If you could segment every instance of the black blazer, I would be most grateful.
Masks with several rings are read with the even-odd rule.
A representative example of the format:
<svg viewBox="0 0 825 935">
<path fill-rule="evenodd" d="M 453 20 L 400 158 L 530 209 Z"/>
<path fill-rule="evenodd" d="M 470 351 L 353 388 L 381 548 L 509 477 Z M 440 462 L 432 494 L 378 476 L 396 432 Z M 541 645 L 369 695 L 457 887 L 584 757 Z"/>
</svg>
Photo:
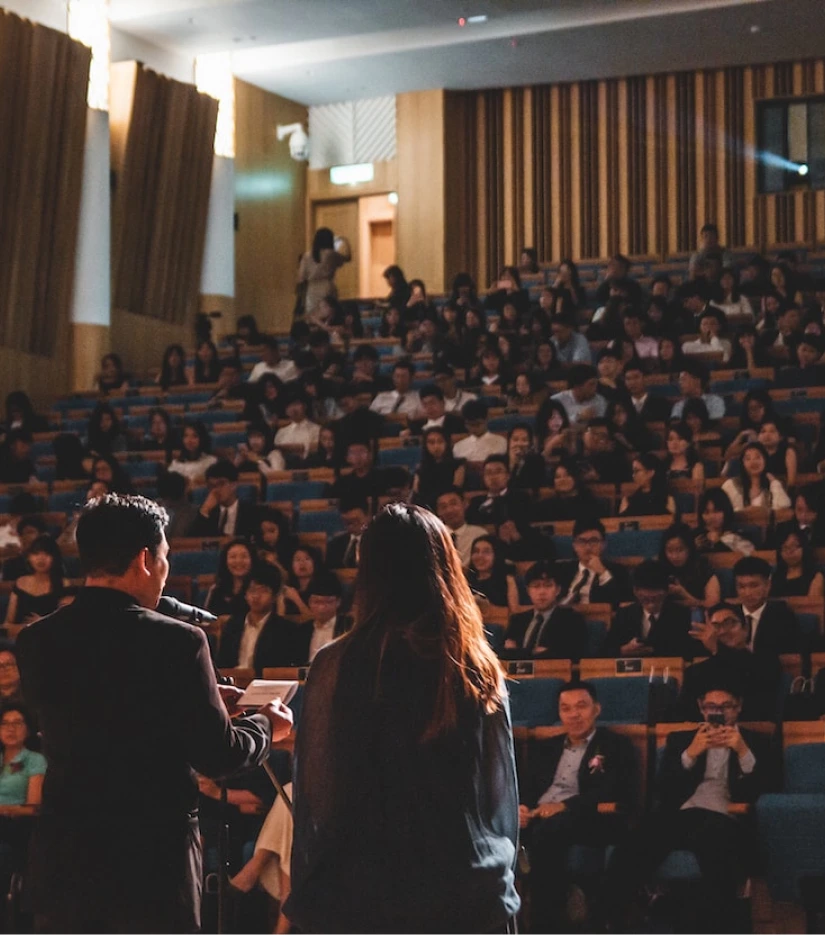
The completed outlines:
<svg viewBox="0 0 825 935">
<path fill-rule="evenodd" d="M 663 422 L 668 420 L 672 407 L 673 399 L 669 397 L 660 396 L 649 393 L 639 413 L 640 420 L 645 424 L 653 422 Z"/>
<path fill-rule="evenodd" d="M 253 667 L 257 676 L 261 675 L 262 668 L 292 665 L 292 648 L 295 636 L 296 624 L 279 616 L 273 611 L 265 623 L 256 643 L 253 659 Z M 218 668 L 233 668 L 239 665 L 238 659 L 246 615 L 232 615 L 223 627 L 217 661 Z"/>
<path fill-rule="evenodd" d="M 536 490 L 545 485 L 547 478 L 547 469 L 543 457 L 535 452 L 528 452 L 524 460 L 511 471 L 510 482 L 512 487 L 524 490 Z"/>
<path fill-rule="evenodd" d="M 780 658 L 754 653 L 747 650 L 732 650 L 720 645 L 716 654 L 687 668 L 684 673 L 677 709 L 677 719 L 692 720 L 698 716 L 698 700 L 707 689 L 715 685 L 735 683 L 741 687 L 743 694 L 743 705 L 740 717 L 745 721 L 775 721 L 778 713 L 778 691 L 781 675 Z"/>
<path fill-rule="evenodd" d="M 704 778 L 707 761 L 706 753 L 698 757 L 692 769 L 685 770 L 681 761 L 682 754 L 692 742 L 695 730 L 673 732 L 668 736 L 657 778 L 657 801 L 663 810 L 678 810 L 694 793 Z M 742 773 L 738 757 L 733 750 L 729 755 L 728 788 L 731 801 L 753 804 L 762 793 L 771 789 L 775 785 L 776 770 L 771 753 L 769 740 L 757 733 L 740 728 L 743 738 L 754 755 L 756 762 L 754 770 L 748 775 Z"/>
<path fill-rule="evenodd" d="M 248 539 L 255 533 L 258 514 L 258 509 L 254 504 L 239 500 L 234 536 Z M 217 536 L 221 534 L 219 530 L 220 507 L 215 507 L 206 518 L 199 510 L 189 531 L 188 535 L 195 537 Z"/>
<path fill-rule="evenodd" d="M 783 600 L 770 600 L 763 611 L 757 627 L 753 650 L 757 654 L 777 657 L 781 654 L 799 652 L 801 648 L 801 635 L 798 621 L 795 614 Z M 746 612 L 740 604 L 740 612 L 744 620 Z"/>
<path fill-rule="evenodd" d="M 553 658 L 578 660 L 587 652 L 587 629 L 583 617 L 571 608 L 556 606 L 545 623 L 536 646 L 544 651 L 539 654 L 530 654 L 530 658 Z M 513 640 L 522 648 L 526 633 L 535 615 L 535 611 L 531 610 L 511 616 L 504 640 Z M 505 651 L 517 659 L 524 657 L 524 649 Z"/>
<path fill-rule="evenodd" d="M 611 573 L 611 579 L 603 585 L 595 581 L 590 589 L 589 603 L 607 603 L 617 606 L 620 602 L 632 601 L 633 597 L 629 574 L 623 566 L 604 561 L 605 568 Z M 578 571 L 578 559 L 570 559 L 557 562 L 556 567 L 559 574 L 559 583 L 562 589 L 562 596 L 566 595 Z"/>
<path fill-rule="evenodd" d="M 476 497 L 471 501 L 467 510 L 466 521 L 472 525 L 493 525 L 498 526 L 507 521 L 512 520 L 518 526 L 525 526 L 529 524 L 529 514 L 531 506 L 531 501 L 528 494 L 521 490 L 508 487 L 506 493 L 493 499 L 487 504 L 489 498 L 486 493 Z"/>
<path fill-rule="evenodd" d="M 199 799 L 192 770 L 214 778 L 262 763 L 269 753 L 271 732 L 267 719 L 259 715 L 230 723 L 220 698 L 206 638 L 200 629 L 141 607 L 126 593 L 104 588 L 82 588 L 73 603 L 23 630 L 16 645 L 24 693 L 43 730 L 43 748 L 49 764 L 44 786 L 42 811 L 35 828 L 31 856 L 31 892 L 34 911 L 50 916 L 59 931 L 89 915 L 113 926 L 124 918 L 150 921 L 156 931 L 192 931 L 199 920 L 199 834 L 191 819 Z"/>
<path fill-rule="evenodd" d="M 357 564 L 355 560 L 355 550 L 354 548 L 350 557 L 345 564 L 344 558 L 351 539 L 350 533 L 342 533 L 337 535 L 328 542 L 326 553 L 326 564 L 329 569 L 350 568 L 356 568 Z"/>
<path fill-rule="evenodd" d="M 309 664 L 309 651 L 314 627 L 312 622 L 298 624 L 294 629 L 291 653 L 292 665 L 304 666 Z M 333 634 L 335 639 L 349 630 L 352 626 L 353 621 L 351 617 L 339 613 L 336 618 Z"/>
<path fill-rule="evenodd" d="M 691 621 L 689 608 L 667 597 L 659 617 L 647 636 L 645 643 L 653 648 L 653 654 L 657 656 L 678 656 L 692 659 L 701 645 L 689 635 Z M 619 657 L 622 646 L 634 638 L 642 639 L 642 628 L 643 612 L 640 604 L 634 603 L 620 608 L 616 612 L 602 648 L 602 655 Z"/>
<path fill-rule="evenodd" d="M 625 737 L 598 726 L 587 748 L 578 772 L 579 794 L 564 801 L 566 809 L 576 817 L 595 814 L 599 802 L 614 802 L 626 807 L 633 801 L 633 787 L 642 780 L 637 774 L 635 757 L 631 742 Z M 551 786 L 564 749 L 566 733 L 547 740 L 537 741 L 531 745 L 526 769 L 521 771 L 520 803 L 535 808 L 539 799 Z M 596 756 L 601 757 L 600 768 L 590 765 Z"/>
</svg>

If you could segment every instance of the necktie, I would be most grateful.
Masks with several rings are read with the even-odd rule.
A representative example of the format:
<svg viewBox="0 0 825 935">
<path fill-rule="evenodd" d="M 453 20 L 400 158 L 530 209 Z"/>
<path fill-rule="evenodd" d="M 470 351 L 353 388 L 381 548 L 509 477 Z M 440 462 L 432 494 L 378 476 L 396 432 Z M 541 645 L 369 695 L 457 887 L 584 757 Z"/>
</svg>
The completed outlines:
<svg viewBox="0 0 825 935">
<path fill-rule="evenodd" d="M 398 393 L 398 396 L 392 410 L 393 413 L 398 412 L 405 398 L 405 394 Z"/>
<path fill-rule="evenodd" d="M 747 629 L 748 639 L 748 643 L 752 642 L 753 638 L 753 615 L 745 615 L 745 620 Z"/>
<path fill-rule="evenodd" d="M 569 603 L 578 603 L 581 599 L 581 592 L 589 580 L 591 573 L 589 569 L 585 569 L 581 578 L 571 593 Z"/>
<path fill-rule="evenodd" d="M 525 635 L 524 642 L 524 649 L 530 653 L 534 649 L 540 635 L 542 624 L 544 620 L 544 615 L 536 611 L 534 618 L 529 627 Z"/>
<path fill-rule="evenodd" d="M 344 556 L 343 563 L 344 567 L 357 567 L 357 541 L 355 537 L 351 536 L 346 550 Z"/>
<path fill-rule="evenodd" d="M 649 615 L 648 620 L 648 629 L 647 634 L 643 634 L 643 639 L 648 636 L 652 631 L 656 624 L 657 620 L 655 615 Z"/>
<path fill-rule="evenodd" d="M 228 511 L 225 507 L 221 507 L 220 512 L 218 524 L 218 528 L 219 534 L 223 534 L 226 528 L 228 517 Z"/>
</svg>

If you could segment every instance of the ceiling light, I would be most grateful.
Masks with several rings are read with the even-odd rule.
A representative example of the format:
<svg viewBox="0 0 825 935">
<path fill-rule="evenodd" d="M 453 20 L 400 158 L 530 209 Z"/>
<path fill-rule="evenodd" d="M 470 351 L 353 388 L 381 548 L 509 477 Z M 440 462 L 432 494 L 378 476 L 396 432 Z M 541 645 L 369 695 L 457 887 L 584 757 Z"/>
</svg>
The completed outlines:
<svg viewBox="0 0 825 935">
<path fill-rule="evenodd" d="M 388 201 L 391 205 L 397 205 L 399 200 L 398 192 L 390 192 L 387 197 Z"/>
<path fill-rule="evenodd" d="M 760 32 L 762 27 L 758 24 L 752 24 L 749 28 L 750 33 L 752 34 L 756 34 Z"/>
<path fill-rule="evenodd" d="M 807 176 L 809 172 L 809 168 L 807 164 L 800 164 L 797 170 L 798 174 L 803 177 Z"/>
<path fill-rule="evenodd" d="M 476 15 L 468 17 L 466 21 L 468 25 L 474 25 L 486 23 L 488 19 L 487 15 Z"/>
<path fill-rule="evenodd" d="M 371 163 L 362 164 L 344 165 L 331 167 L 329 171 L 330 183 L 337 185 L 355 184 L 373 181 L 374 177 L 374 165 Z"/>
</svg>

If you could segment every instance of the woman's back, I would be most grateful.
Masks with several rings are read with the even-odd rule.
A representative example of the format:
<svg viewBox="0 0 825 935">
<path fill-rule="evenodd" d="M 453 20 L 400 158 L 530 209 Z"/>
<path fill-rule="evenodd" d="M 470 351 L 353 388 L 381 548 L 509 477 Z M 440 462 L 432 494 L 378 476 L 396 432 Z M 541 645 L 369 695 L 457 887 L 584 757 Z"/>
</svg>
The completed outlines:
<svg viewBox="0 0 825 935">
<path fill-rule="evenodd" d="M 296 827 L 292 869 L 292 894 L 285 912 L 298 927 L 311 931 L 485 931 L 501 926 L 519 908 L 513 882 L 518 807 L 508 709 L 489 714 L 458 698 L 458 726 L 426 742 L 420 739 L 429 722 L 438 685 L 439 663 L 418 657 L 400 636 L 388 637 L 384 653 L 378 628 L 364 627 L 324 649 L 315 659 L 306 688 L 297 750 Z"/>
</svg>

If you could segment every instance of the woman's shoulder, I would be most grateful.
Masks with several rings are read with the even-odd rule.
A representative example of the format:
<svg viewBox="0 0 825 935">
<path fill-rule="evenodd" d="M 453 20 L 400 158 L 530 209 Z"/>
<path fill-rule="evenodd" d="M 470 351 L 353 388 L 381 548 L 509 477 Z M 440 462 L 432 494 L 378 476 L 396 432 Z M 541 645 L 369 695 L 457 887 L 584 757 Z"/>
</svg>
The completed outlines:
<svg viewBox="0 0 825 935">
<path fill-rule="evenodd" d="M 19 760 L 25 764 L 27 774 L 30 776 L 35 775 L 41 775 L 46 772 L 47 764 L 45 756 L 39 752 L 26 748 L 20 753 Z"/>
</svg>

